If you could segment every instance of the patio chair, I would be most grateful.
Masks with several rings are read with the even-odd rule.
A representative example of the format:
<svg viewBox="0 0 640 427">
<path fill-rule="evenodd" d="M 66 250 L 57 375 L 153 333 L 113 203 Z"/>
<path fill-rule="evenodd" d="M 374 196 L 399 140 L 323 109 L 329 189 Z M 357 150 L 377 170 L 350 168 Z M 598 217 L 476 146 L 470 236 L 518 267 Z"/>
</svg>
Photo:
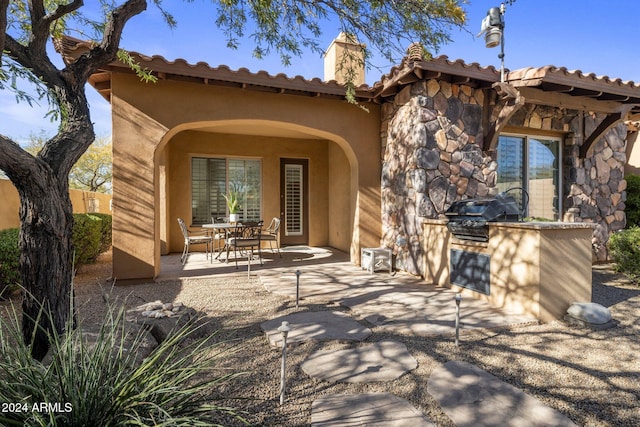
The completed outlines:
<svg viewBox="0 0 640 427">
<path fill-rule="evenodd" d="M 213 238 L 205 231 L 201 232 L 197 232 L 189 231 L 183 219 L 177 218 L 178 222 L 182 232 L 184 239 L 184 243 L 183 252 L 181 258 L 182 265 L 185 264 L 189 254 L 191 245 L 202 244 L 206 246 L 205 252 L 207 258 L 209 257 L 210 247 L 212 246 Z"/>
<path fill-rule="evenodd" d="M 260 265 L 262 265 L 261 250 L 260 251 L 261 240 L 261 236 L 263 221 L 251 222 L 239 223 L 234 230 L 226 240 L 227 250 L 227 260 L 231 249 L 233 249 L 236 268 L 238 268 L 238 250 L 241 253 L 247 253 L 248 261 L 248 275 L 250 275 L 251 262 L 254 254 L 254 249 L 257 247 Z"/>
<path fill-rule="evenodd" d="M 274 253 L 273 247 L 273 243 L 275 241 L 277 252 L 281 258 L 282 256 L 279 247 L 279 230 L 281 222 L 280 218 L 274 217 L 271 221 L 270 225 L 265 229 L 261 235 L 261 241 L 268 241 L 270 246 L 271 252 Z"/>
</svg>

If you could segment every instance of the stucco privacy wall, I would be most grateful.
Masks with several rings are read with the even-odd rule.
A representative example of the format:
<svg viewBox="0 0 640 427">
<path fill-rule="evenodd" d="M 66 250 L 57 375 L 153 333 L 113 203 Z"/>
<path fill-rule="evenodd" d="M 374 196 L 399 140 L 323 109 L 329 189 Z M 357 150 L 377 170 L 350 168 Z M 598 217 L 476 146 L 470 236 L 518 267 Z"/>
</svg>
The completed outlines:
<svg viewBox="0 0 640 427">
<path fill-rule="evenodd" d="M 331 218 L 324 229 L 313 232 L 319 241 L 340 245 L 348 244 L 353 260 L 357 261 L 360 246 L 378 246 L 380 239 L 380 217 L 379 106 L 368 104 L 369 112 L 338 99 L 280 94 L 269 91 L 256 91 L 203 84 L 201 79 L 191 81 L 161 80 L 154 84 L 141 83 L 134 75 L 114 73 L 111 79 L 113 122 L 113 134 L 114 276 L 120 279 L 139 279 L 156 277 L 160 267 L 161 239 L 168 240 L 170 249 L 174 227 L 173 209 L 184 202 L 183 193 L 177 194 L 171 190 L 172 173 L 178 170 L 171 155 L 172 143 L 186 136 L 186 130 L 197 130 L 216 133 L 216 126 L 230 127 L 236 125 L 238 134 L 245 134 L 244 143 L 256 144 L 262 126 L 266 134 L 276 129 L 308 134 L 309 138 L 284 142 L 276 137 L 263 139 L 257 153 L 246 152 L 241 155 L 249 157 L 270 152 L 276 153 L 280 144 L 293 154 L 309 158 L 309 149 L 315 144 L 321 147 L 324 169 L 314 178 L 320 186 L 323 175 L 327 185 L 325 211 L 317 213 Z M 265 220 L 272 210 L 267 194 L 274 190 L 273 198 L 278 197 L 279 188 L 268 188 L 263 187 L 265 202 Z M 202 146 L 204 153 L 212 154 L 218 150 Z M 333 211 L 347 205 L 349 209 L 339 212 Z M 337 173 L 336 167 L 349 167 Z"/>
<path fill-rule="evenodd" d="M 16 228 L 20 226 L 19 211 L 20 204 L 19 195 L 14 185 L 7 179 L 0 179 L 0 217 L 0 229 Z M 74 189 L 70 189 L 70 196 L 74 213 L 87 213 L 96 212 L 100 213 L 111 214 L 111 194 L 88 192 Z"/>
<path fill-rule="evenodd" d="M 394 102 L 383 105 L 381 130 L 383 145 L 381 185 L 383 237 L 382 244 L 393 249 L 397 256 L 396 265 L 406 271 L 424 276 L 422 257 L 422 218 L 438 218 L 457 199 L 487 196 L 495 194 L 497 164 L 481 150 L 484 145 L 482 123 L 483 114 L 488 114 L 493 121 L 500 112 L 496 105 L 494 92 L 435 80 L 422 80 L 405 87 L 396 95 Z M 623 176 L 625 160 L 625 125 L 620 125 L 607 132 L 604 137 L 595 143 L 585 159 L 579 158 L 580 146 L 585 134 L 592 133 L 604 116 L 549 106 L 527 104 L 512 116 L 504 131 L 560 136 L 563 140 L 563 220 L 596 223 L 592 243 L 595 259 L 607 259 L 606 244 L 611 233 L 625 227 L 624 204 L 626 197 L 626 183 Z"/>
</svg>

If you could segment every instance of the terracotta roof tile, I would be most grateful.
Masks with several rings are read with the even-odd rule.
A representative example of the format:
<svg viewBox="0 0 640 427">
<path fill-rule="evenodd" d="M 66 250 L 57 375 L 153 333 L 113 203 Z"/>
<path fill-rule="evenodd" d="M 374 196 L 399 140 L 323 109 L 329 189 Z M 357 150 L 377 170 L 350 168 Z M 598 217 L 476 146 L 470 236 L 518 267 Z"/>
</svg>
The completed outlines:
<svg viewBox="0 0 640 427">
<path fill-rule="evenodd" d="M 345 97 L 345 87 L 335 81 L 323 81 L 319 78 L 307 79 L 301 76 L 290 77 L 283 73 L 272 75 L 265 71 L 252 72 L 246 68 L 232 70 L 227 66 L 212 67 L 204 62 L 192 64 L 181 58 L 171 61 L 159 55 L 149 56 L 140 53 L 129 52 L 144 67 L 148 68 L 163 78 L 174 76 L 199 79 L 206 83 L 224 82 L 246 88 L 269 88 L 278 92 L 317 96 Z M 493 66 L 482 66 L 477 63 L 467 63 L 460 59 L 450 60 L 445 54 L 429 60 L 415 60 L 405 57 L 399 65 L 394 66 L 371 87 L 365 84 L 356 88 L 357 97 L 362 101 L 379 100 L 392 96 L 404 86 L 421 79 L 446 79 L 454 83 L 467 84 L 477 87 L 488 87 L 500 80 L 500 71 Z M 632 81 L 626 81 L 565 68 L 549 65 L 542 67 L 529 67 L 511 71 L 507 71 L 505 81 L 517 87 L 526 86 L 578 96 L 587 96 L 597 99 L 618 101 L 629 104 L 640 104 L 640 85 Z M 90 48 L 91 43 L 66 36 L 58 46 L 66 62 Z M 105 67 L 105 71 L 114 71 L 131 72 L 125 64 L 115 61 Z"/>
</svg>

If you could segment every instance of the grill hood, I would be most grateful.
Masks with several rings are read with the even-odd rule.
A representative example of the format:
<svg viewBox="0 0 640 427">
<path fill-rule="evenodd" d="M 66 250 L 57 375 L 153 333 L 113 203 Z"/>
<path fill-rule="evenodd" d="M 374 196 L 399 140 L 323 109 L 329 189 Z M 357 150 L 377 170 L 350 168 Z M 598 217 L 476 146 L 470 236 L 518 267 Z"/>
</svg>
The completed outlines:
<svg viewBox="0 0 640 427">
<path fill-rule="evenodd" d="M 447 226 L 451 233 L 462 240 L 488 241 L 488 222 L 518 222 L 521 218 L 521 213 L 517 202 L 514 197 L 501 192 L 494 198 L 487 198 L 467 199 L 454 202 L 444 214 L 449 219 Z"/>
</svg>

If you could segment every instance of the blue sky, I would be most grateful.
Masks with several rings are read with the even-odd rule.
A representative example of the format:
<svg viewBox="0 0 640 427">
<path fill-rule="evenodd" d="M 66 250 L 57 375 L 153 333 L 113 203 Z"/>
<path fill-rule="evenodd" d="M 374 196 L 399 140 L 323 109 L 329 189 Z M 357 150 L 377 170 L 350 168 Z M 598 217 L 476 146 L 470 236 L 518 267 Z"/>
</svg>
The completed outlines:
<svg viewBox="0 0 640 427">
<path fill-rule="evenodd" d="M 640 2 L 636 0 L 518 0 L 511 6 L 507 6 L 505 17 L 505 66 L 509 69 L 550 65 L 591 73 L 640 82 L 640 57 L 636 50 L 637 17 L 640 10 Z M 151 6 L 148 10 L 130 21 L 124 32 L 121 47 L 148 55 L 160 55 L 171 61 L 181 57 L 191 63 L 205 62 L 212 66 L 226 65 L 233 69 L 244 67 L 254 72 L 264 69 L 272 74 L 284 73 L 290 76 L 300 75 L 306 78 L 323 77 L 323 60 L 318 54 L 310 53 L 295 59 L 290 67 L 283 66 L 277 54 L 262 60 L 254 59 L 251 54 L 253 46 L 250 39 L 242 40 L 239 50 L 226 49 L 224 37 L 215 27 L 213 7 L 207 0 L 196 0 L 192 3 L 173 1 L 164 3 L 177 19 L 179 25 L 173 30 L 168 29 L 158 11 Z M 501 5 L 497 0 L 470 0 L 466 7 L 468 32 L 453 30 L 451 43 L 441 47 L 435 55 L 447 55 L 451 60 L 461 59 L 468 63 L 476 62 L 483 66 L 492 65 L 499 69 L 498 48 L 486 49 L 482 38 L 473 37 L 480 31 L 480 24 L 488 9 Z M 0 132 L 22 142 L 42 131 L 51 134 L 55 133 L 57 124 L 44 117 L 47 108 L 32 108 L 27 103 L 16 104 L 13 95 L 0 91 Z M 110 136 L 110 105 L 91 88 L 87 89 L 93 119 L 98 136 Z M 373 84 L 393 65 L 377 59 L 374 65 L 382 69 L 367 70 L 367 84 Z M 328 47 L 339 30 L 326 25 L 320 45 Z"/>
</svg>

